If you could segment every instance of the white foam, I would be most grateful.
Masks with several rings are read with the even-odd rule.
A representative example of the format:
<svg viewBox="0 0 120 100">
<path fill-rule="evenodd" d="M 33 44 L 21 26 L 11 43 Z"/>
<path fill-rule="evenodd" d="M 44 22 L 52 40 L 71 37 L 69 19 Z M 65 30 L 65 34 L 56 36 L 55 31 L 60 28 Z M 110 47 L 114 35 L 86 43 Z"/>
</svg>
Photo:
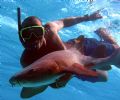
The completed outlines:
<svg viewBox="0 0 120 100">
<path fill-rule="evenodd" d="M 120 18 L 120 14 L 116 14 L 114 13 L 110 16 L 117 18 L 117 19 Z"/>
<path fill-rule="evenodd" d="M 0 15 L 0 21 L 1 25 L 5 25 L 17 30 L 17 22 L 13 19 L 9 17 Z"/>
<path fill-rule="evenodd" d="M 15 2 L 15 0 L 4 0 L 4 2 Z"/>
<path fill-rule="evenodd" d="M 61 10 L 66 13 L 68 12 L 68 9 L 66 8 L 62 8 Z"/>
</svg>

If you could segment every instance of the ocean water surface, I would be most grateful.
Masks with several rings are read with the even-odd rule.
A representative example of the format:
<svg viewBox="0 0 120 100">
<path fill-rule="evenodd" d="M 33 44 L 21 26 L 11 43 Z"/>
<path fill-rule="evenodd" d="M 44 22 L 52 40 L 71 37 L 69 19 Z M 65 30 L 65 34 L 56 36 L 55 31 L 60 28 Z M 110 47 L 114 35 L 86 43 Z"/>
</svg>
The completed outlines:
<svg viewBox="0 0 120 100">
<path fill-rule="evenodd" d="M 102 19 L 95 21 L 84 22 L 68 28 L 62 29 L 59 33 L 63 41 L 67 41 L 68 40 L 76 37 L 82 34 L 83 34 L 87 37 L 94 37 L 98 39 L 100 38 L 93 32 L 98 28 L 100 27 L 104 27 L 109 30 L 111 35 L 115 38 L 118 44 L 120 44 L 120 0 L 92 0 L 95 2 L 91 3 L 90 3 L 86 0 L 0 0 L 0 100 L 21 100 L 20 95 L 21 87 L 12 87 L 9 83 L 9 78 L 15 73 L 21 70 L 22 68 L 19 61 L 21 55 L 24 49 L 21 44 L 18 37 L 17 28 L 17 7 L 20 7 L 22 12 L 22 21 L 27 17 L 32 15 L 37 16 L 42 20 L 44 24 L 47 22 L 62 18 L 73 16 L 82 16 L 86 14 L 90 14 L 97 10 L 101 9 L 100 13 L 103 15 L 103 19 Z M 65 88 L 57 89 L 47 88 L 44 92 L 33 97 L 27 100 L 120 100 L 120 69 L 119 69 L 112 65 L 113 69 L 107 73 L 109 73 L 109 79 L 107 82 L 103 83 L 91 83 L 86 81 L 82 81 L 78 79 L 75 78 L 71 79 Z"/>
</svg>

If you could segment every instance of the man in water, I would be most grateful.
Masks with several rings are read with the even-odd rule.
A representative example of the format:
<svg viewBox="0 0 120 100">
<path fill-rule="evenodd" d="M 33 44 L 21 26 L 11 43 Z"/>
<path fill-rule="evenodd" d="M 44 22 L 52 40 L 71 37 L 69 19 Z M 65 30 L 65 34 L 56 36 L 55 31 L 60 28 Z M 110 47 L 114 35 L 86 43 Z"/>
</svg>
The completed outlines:
<svg viewBox="0 0 120 100">
<path fill-rule="evenodd" d="M 22 24 L 22 28 L 19 33 L 19 38 L 25 49 L 21 57 L 21 63 L 23 67 L 26 67 L 31 64 L 38 59 L 49 53 L 59 50 L 64 50 L 72 47 L 76 47 L 79 51 L 85 55 L 91 56 L 99 58 L 101 57 L 105 57 L 105 53 L 106 47 L 102 45 L 104 44 L 94 47 L 93 45 L 95 52 L 89 52 L 91 48 L 91 44 L 90 43 L 89 45 L 89 39 L 82 36 L 79 37 L 75 39 L 69 41 L 65 43 L 61 40 L 59 35 L 58 34 L 59 30 L 60 30 L 63 28 L 72 26 L 82 22 L 89 21 L 93 21 L 102 18 L 102 17 L 99 13 L 99 11 L 98 11 L 90 15 L 86 15 L 82 17 L 72 17 L 58 20 L 46 23 L 45 25 L 42 25 L 42 22 L 36 17 L 32 16 L 25 19 Z M 106 81 L 107 79 L 107 73 L 104 71 L 96 70 L 99 74 L 99 76 L 94 78 L 83 76 L 79 77 L 79 79 L 86 80 L 93 82 Z M 51 87 L 56 88 L 63 87 L 69 80 L 71 76 L 71 74 L 66 74 L 64 77 L 54 84 L 51 84 Z M 33 91 L 37 91 L 36 94 L 39 93 L 38 89 L 23 88 L 22 93 L 23 94 L 24 94 L 26 90 L 30 92 L 30 90 Z M 99 55 L 99 53 L 97 53 L 101 50 L 104 52 Z M 98 30 L 97 33 L 102 33 L 102 31 Z M 91 43 L 96 43 L 94 44 L 98 43 L 96 42 L 97 40 L 93 41 L 95 42 L 90 42 Z M 24 98 L 25 95 L 20 95 Z M 91 41 L 91 38 L 90 40 Z M 30 95 L 31 97 L 31 94 Z"/>
</svg>

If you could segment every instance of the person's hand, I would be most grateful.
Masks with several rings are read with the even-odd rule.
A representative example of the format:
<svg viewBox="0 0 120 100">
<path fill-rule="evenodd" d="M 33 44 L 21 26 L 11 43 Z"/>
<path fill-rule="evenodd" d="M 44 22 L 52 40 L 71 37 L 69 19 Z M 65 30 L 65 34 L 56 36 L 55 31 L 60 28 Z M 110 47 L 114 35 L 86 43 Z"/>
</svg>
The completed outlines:
<svg viewBox="0 0 120 100">
<path fill-rule="evenodd" d="M 94 20 L 101 19 L 103 17 L 99 14 L 100 10 L 99 10 L 95 12 L 89 16 L 89 20 Z"/>
<path fill-rule="evenodd" d="M 100 33 L 108 33 L 106 28 L 101 27 L 96 30 L 94 32 L 99 34 Z"/>
</svg>

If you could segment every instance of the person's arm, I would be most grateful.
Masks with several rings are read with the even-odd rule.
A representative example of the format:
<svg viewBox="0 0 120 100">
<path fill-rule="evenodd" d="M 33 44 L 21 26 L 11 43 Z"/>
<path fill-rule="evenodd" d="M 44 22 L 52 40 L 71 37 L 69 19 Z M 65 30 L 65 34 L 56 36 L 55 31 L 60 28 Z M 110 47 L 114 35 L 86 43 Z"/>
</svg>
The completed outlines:
<svg viewBox="0 0 120 100">
<path fill-rule="evenodd" d="M 66 50 L 67 48 L 66 47 L 59 36 L 57 35 L 59 34 L 54 34 L 53 38 L 51 39 L 54 39 L 54 44 L 57 49 L 58 47 L 58 50 Z"/>
<path fill-rule="evenodd" d="M 48 44 L 50 40 L 51 43 L 53 44 L 50 46 L 54 46 L 54 50 L 56 48 L 58 50 L 65 50 L 66 48 L 65 44 L 64 44 L 59 35 L 57 29 L 56 31 L 56 27 L 52 24 L 47 23 L 44 27 L 45 27 L 46 33 L 45 38 Z"/>
<path fill-rule="evenodd" d="M 81 16 L 75 17 L 71 17 L 62 19 L 55 21 L 47 23 L 48 24 L 50 24 L 55 27 L 58 32 L 61 28 L 68 27 L 75 25 L 81 22 L 87 21 L 91 21 L 96 20 L 102 18 L 102 17 L 99 13 L 99 11 L 98 11 L 94 12 L 94 13 L 90 15 L 86 15 L 82 17 Z"/>
</svg>

